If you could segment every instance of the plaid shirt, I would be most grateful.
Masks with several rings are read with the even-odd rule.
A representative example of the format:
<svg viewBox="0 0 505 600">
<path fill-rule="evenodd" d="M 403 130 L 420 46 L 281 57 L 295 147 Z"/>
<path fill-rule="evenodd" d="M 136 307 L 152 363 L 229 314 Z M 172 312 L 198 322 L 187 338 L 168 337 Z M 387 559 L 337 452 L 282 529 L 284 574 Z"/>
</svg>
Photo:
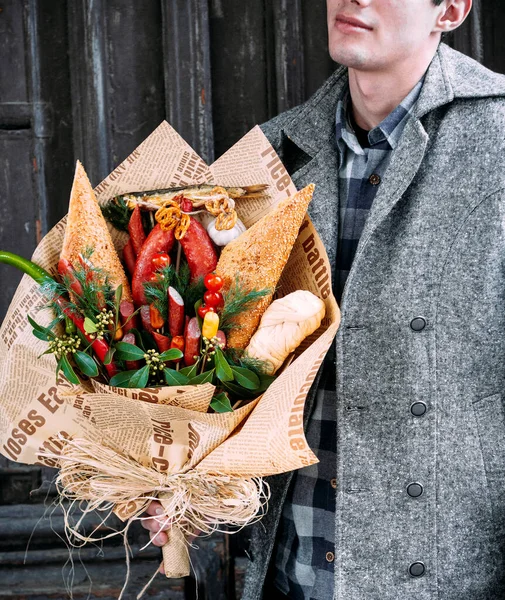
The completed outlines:
<svg viewBox="0 0 505 600">
<path fill-rule="evenodd" d="M 306 432 L 307 441 L 321 462 L 295 472 L 282 513 L 274 564 L 274 582 L 276 587 L 293 600 L 331 600 L 334 596 L 334 553 L 339 550 L 335 548 L 336 454 L 336 369 L 334 345 L 326 357 L 313 411 Z M 336 145 L 339 152 L 340 219 L 339 244 L 336 267 L 335 295 L 339 303 L 367 216 L 393 151 L 397 145 L 422 88 L 422 79 L 396 109 L 368 134 L 368 144 L 360 145 L 348 116 L 349 92 L 338 102 L 336 114 Z"/>
</svg>

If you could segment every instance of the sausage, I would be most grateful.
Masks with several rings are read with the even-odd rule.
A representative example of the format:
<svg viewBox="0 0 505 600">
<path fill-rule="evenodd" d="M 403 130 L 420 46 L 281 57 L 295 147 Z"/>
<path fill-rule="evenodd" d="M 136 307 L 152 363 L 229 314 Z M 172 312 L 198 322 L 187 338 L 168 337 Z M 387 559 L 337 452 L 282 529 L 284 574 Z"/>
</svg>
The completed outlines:
<svg viewBox="0 0 505 600">
<path fill-rule="evenodd" d="M 199 356 L 200 352 L 200 345 L 201 333 L 197 317 L 194 317 L 189 320 L 186 330 L 185 335 L 184 362 L 186 366 L 190 366 L 196 363 L 194 356 Z"/>
<path fill-rule="evenodd" d="M 138 316 L 133 314 L 135 312 L 135 308 L 132 302 L 125 300 L 121 301 L 119 309 L 120 319 L 124 332 L 128 333 L 127 332 L 132 329 L 138 329 Z"/>
<path fill-rule="evenodd" d="M 218 258 L 216 250 L 205 228 L 197 221 L 192 217 L 190 217 L 190 225 L 185 235 L 181 238 L 180 242 L 186 258 L 191 274 L 191 281 L 193 282 L 215 270 Z"/>
<path fill-rule="evenodd" d="M 136 360 L 134 361 L 125 361 L 125 364 L 127 368 L 127 370 L 137 370 L 141 368 L 141 362 Z M 122 341 L 129 344 L 136 345 L 136 341 L 135 336 L 133 333 L 128 333 L 123 337 Z"/>
<path fill-rule="evenodd" d="M 136 205 L 130 218 L 128 226 L 128 230 L 130 234 L 130 238 L 135 255 L 138 256 L 145 241 L 146 237 L 142 222 L 140 207 Z"/>
<path fill-rule="evenodd" d="M 184 308 L 184 300 L 174 287 L 169 287 L 168 294 L 169 308 L 168 312 L 169 316 L 168 320 L 169 324 L 169 330 L 172 337 L 183 335 L 185 321 Z"/>
<path fill-rule="evenodd" d="M 130 238 L 126 244 L 123 249 L 123 261 L 131 277 L 133 275 L 136 261 L 136 257 L 131 238 Z"/>
<path fill-rule="evenodd" d="M 143 305 L 142 307 L 141 305 L 140 313 L 143 329 L 150 333 L 151 333 L 155 332 L 151 324 L 150 311 L 150 306 L 148 305 Z"/>
<path fill-rule="evenodd" d="M 132 293 L 135 305 L 140 306 L 147 304 L 143 285 L 154 272 L 154 268 L 152 264 L 152 259 L 156 253 L 161 252 L 169 253 L 173 246 L 175 239 L 174 230 L 163 231 L 158 223 L 146 239 L 138 255 L 136 264 L 132 279 Z"/>
<path fill-rule="evenodd" d="M 218 330 L 216 337 L 217 338 L 222 350 L 226 349 L 226 337 L 225 333 L 221 330 Z"/>
</svg>

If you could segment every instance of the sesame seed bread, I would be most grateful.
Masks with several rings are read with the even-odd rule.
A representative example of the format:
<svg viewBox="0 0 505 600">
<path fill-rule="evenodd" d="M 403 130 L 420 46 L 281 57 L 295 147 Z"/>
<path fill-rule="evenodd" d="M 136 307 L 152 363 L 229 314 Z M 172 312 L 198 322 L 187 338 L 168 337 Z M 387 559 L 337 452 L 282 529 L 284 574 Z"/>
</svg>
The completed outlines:
<svg viewBox="0 0 505 600">
<path fill-rule="evenodd" d="M 310 184 L 295 195 L 282 201 L 268 214 L 224 248 L 215 270 L 224 280 L 223 292 L 226 293 L 234 282 L 237 275 L 246 291 L 268 289 L 273 290 L 270 294 L 261 298 L 249 309 L 235 318 L 236 327 L 229 332 L 227 342 L 229 347 L 245 349 L 258 326 L 263 314 L 271 302 L 274 291 L 289 257 L 313 194 L 314 185 Z"/>
<path fill-rule="evenodd" d="M 103 269 L 109 277 L 109 281 L 115 290 L 122 283 L 122 300 L 132 300 L 129 282 L 116 251 L 104 218 L 89 180 L 81 163 L 77 161 L 70 199 L 68 215 L 61 256 L 72 264 L 78 264 L 80 254 L 84 254 L 87 248 L 94 249 L 90 261 L 95 267 Z"/>
</svg>

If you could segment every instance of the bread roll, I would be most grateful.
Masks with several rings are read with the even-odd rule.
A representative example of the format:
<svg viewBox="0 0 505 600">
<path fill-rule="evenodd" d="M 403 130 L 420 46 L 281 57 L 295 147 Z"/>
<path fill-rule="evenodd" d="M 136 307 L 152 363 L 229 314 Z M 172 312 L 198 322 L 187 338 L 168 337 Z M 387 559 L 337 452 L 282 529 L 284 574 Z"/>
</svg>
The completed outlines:
<svg viewBox="0 0 505 600">
<path fill-rule="evenodd" d="M 299 290 L 274 301 L 265 312 L 261 320 L 259 327 L 246 349 L 246 354 L 263 361 L 268 365 L 268 374 L 272 375 L 279 369 L 285 360 L 301 343 L 304 339 L 318 329 L 325 314 L 325 305 L 323 301 L 309 291 Z"/>
</svg>

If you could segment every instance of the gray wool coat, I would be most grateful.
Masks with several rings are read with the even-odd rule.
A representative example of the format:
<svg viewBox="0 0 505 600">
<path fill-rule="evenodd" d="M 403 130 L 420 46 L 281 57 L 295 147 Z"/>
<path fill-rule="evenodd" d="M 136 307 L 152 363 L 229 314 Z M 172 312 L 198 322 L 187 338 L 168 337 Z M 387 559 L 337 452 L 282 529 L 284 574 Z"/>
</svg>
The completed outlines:
<svg viewBox="0 0 505 600">
<path fill-rule="evenodd" d="M 342 320 L 336 339 L 337 373 L 337 464 L 335 595 L 336 600 L 503 600 L 505 596 L 505 132 L 505 79 L 442 44 L 429 67 L 415 115 L 406 127 L 369 214 L 341 302 Z M 263 129 L 288 168 L 298 189 L 313 181 L 317 189 L 309 212 L 326 246 L 331 262 L 335 262 L 338 226 L 338 157 L 334 142 L 335 104 L 347 81 L 347 70 L 341 67 L 308 102 L 264 124 Z M 282 506 L 292 474 L 271 477 L 272 498 L 268 515 L 253 528 L 244 600 L 259 600 L 271 558 Z M 413 562 L 423 562 L 425 575 L 413 578 L 408 569 Z M 411 498 L 406 489 L 413 481 L 422 485 L 422 495 Z M 305 415 L 308 419 L 314 397 L 315 384 L 308 399 Z M 414 406 L 427 411 L 419 417 L 412 413 Z"/>
</svg>

